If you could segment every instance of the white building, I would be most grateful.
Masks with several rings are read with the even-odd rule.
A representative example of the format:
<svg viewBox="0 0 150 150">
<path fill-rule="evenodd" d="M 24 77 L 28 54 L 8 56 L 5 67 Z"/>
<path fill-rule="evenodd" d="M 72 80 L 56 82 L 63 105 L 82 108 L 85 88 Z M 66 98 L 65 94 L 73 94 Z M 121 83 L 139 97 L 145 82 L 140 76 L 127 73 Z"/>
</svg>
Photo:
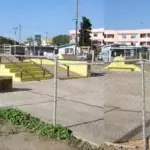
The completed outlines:
<svg viewBox="0 0 150 150">
<path fill-rule="evenodd" d="M 59 54 L 63 55 L 62 54 L 70 55 L 74 55 L 75 53 L 75 44 L 73 43 L 68 44 L 62 45 L 58 47 L 59 49 Z M 77 47 L 77 53 L 80 53 L 80 49 L 81 48 Z"/>
<path fill-rule="evenodd" d="M 103 35 L 104 37 L 103 33 L 104 35 L 104 28 L 100 28 L 98 29 L 92 29 L 91 32 L 91 37 L 92 41 L 96 41 L 100 44 L 102 44 L 104 39 Z M 75 43 L 75 30 L 71 30 L 69 32 L 70 38 L 70 40 L 71 38 L 70 43 Z M 79 35 L 79 32 L 78 33 Z"/>
<path fill-rule="evenodd" d="M 98 28 L 100 29 L 92 29 L 91 32 L 91 38 L 93 42 L 97 42 L 102 45 L 112 44 L 115 43 L 125 44 L 132 45 L 130 44 L 139 45 L 146 45 L 150 46 L 150 29 L 144 29 L 128 30 L 109 30 L 102 28 Z M 69 32 L 71 40 L 71 42 L 74 42 L 75 40 L 75 30 L 70 30 Z"/>
</svg>

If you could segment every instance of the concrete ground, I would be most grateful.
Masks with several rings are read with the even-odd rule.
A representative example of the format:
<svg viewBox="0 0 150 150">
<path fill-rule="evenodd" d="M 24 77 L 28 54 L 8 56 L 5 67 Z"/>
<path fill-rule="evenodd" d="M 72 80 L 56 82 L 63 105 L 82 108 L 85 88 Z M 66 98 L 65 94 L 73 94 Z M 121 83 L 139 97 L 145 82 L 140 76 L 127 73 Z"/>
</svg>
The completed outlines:
<svg viewBox="0 0 150 150">
<path fill-rule="evenodd" d="M 59 123 L 70 128 L 78 136 L 91 141 L 95 143 L 100 144 L 105 141 L 110 142 L 115 142 L 124 141 L 132 139 L 132 140 L 141 138 L 141 120 L 142 116 L 141 111 L 141 73 L 110 73 L 110 72 L 98 77 L 85 79 L 63 80 L 58 80 L 58 92 L 57 123 Z M 45 121 L 52 122 L 53 114 L 53 98 L 54 90 L 53 80 L 38 82 L 14 83 L 14 92 L 10 93 L 4 93 L 0 94 L 0 107 L 11 106 L 18 107 L 23 110 L 30 113 L 35 116 L 39 117 Z M 150 74 L 146 73 L 146 103 L 147 109 L 150 113 L 149 96 L 150 98 L 149 87 L 149 75 Z M 147 111 L 147 119 L 148 120 L 150 116 Z M 149 121 L 147 125 L 149 128 Z"/>
<path fill-rule="evenodd" d="M 58 92 L 57 123 L 68 127 L 78 136 L 96 143 L 103 143 L 104 117 L 104 110 L 103 112 L 104 101 L 102 91 L 103 88 L 99 80 L 98 83 L 98 78 L 91 78 L 87 79 L 83 79 L 65 80 L 59 80 L 58 85 Z M 52 122 L 53 114 L 53 97 L 54 89 L 53 80 L 48 80 L 50 81 L 34 82 L 18 83 L 14 84 L 14 92 L 4 94 L 0 94 L 1 99 L 0 100 L 0 107 L 6 106 L 10 106 L 18 107 L 25 111 L 30 113 L 35 116 L 39 117 L 45 121 Z"/>
<path fill-rule="evenodd" d="M 138 140 L 142 138 L 142 107 L 142 78 L 141 73 L 113 73 L 107 75 L 107 80 L 105 81 L 104 92 L 105 90 L 104 96 L 105 94 L 105 113 L 104 117 L 105 121 L 105 133 L 105 140 L 107 141 L 114 142 L 118 142 L 132 140 Z M 149 100 L 150 96 L 149 89 L 150 91 L 150 75 L 147 71 L 146 74 L 145 81 L 146 93 L 146 111 L 147 109 L 146 118 L 147 129 L 146 131 L 148 136 L 150 135 L 150 131 L 148 130 L 150 126 L 150 119 L 150 104 Z"/>
</svg>

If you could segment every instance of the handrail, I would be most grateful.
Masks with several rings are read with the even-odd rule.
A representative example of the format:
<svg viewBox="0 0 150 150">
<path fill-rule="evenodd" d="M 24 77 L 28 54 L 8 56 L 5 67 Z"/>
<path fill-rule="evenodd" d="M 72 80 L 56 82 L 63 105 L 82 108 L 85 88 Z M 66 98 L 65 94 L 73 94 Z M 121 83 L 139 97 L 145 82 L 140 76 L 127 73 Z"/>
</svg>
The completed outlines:
<svg viewBox="0 0 150 150">
<path fill-rule="evenodd" d="M 67 77 L 71 76 L 70 75 L 70 69 L 69 65 L 65 64 L 64 65 L 66 68 L 67 66 Z"/>
<path fill-rule="evenodd" d="M 16 63 L 12 61 L 8 58 L 5 56 L 1 56 L 3 57 L 9 61 L 14 64 L 21 70 L 21 75 L 23 71 L 24 71 L 38 81 L 40 81 L 40 80 L 36 78 L 33 74 L 29 73 L 28 70 L 21 67 L 19 67 L 21 66 Z"/>
<path fill-rule="evenodd" d="M 46 72 L 51 75 L 54 76 L 51 72 L 37 63 L 30 59 L 29 58 L 30 62 L 31 62 L 38 66 L 39 67 L 44 71 L 44 75 L 45 75 L 45 71 Z"/>
</svg>

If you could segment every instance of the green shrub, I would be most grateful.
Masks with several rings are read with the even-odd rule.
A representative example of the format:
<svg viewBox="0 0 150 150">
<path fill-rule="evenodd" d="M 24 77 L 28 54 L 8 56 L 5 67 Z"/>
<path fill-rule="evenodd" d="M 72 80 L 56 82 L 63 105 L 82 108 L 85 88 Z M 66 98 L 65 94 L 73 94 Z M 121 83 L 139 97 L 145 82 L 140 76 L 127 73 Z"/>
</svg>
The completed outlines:
<svg viewBox="0 0 150 150">
<path fill-rule="evenodd" d="M 45 123 L 41 121 L 40 120 L 40 119 L 33 117 L 29 114 L 23 112 L 19 110 L 11 108 L 3 108 L 5 109 L 0 109 L 0 117 L 4 118 L 5 119 L 9 122 L 13 124 L 14 125 L 16 125 L 24 127 L 27 131 L 31 132 L 36 133 L 38 134 L 40 138 L 49 139 L 67 140 L 69 140 L 73 137 L 72 132 L 72 131 L 60 125 L 53 126 L 53 125 Z"/>
</svg>

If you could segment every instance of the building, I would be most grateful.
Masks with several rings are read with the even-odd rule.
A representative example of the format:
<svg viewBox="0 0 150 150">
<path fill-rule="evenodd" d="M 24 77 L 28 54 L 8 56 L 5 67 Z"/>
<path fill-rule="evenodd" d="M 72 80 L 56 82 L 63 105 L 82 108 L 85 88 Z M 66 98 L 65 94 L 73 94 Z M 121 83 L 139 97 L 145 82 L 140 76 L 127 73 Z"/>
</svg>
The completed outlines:
<svg viewBox="0 0 150 150">
<path fill-rule="evenodd" d="M 143 46 L 130 46 L 123 44 L 111 44 L 109 45 L 105 45 L 101 47 L 100 59 L 104 60 L 105 61 L 111 61 L 114 57 L 121 56 L 125 57 L 127 59 L 139 59 L 140 57 L 140 53 L 142 53 L 142 57 L 146 59 L 149 59 L 149 55 L 148 48 Z"/>
<path fill-rule="evenodd" d="M 52 46 L 53 44 L 52 39 L 42 39 L 41 44 L 43 46 Z"/>
<path fill-rule="evenodd" d="M 93 42 L 96 42 L 101 45 L 114 44 L 112 43 L 128 44 L 130 45 L 131 43 L 135 45 L 149 45 L 150 47 L 150 29 L 145 29 L 129 30 L 106 30 L 103 28 L 99 28 L 101 29 L 92 29 L 91 38 Z M 71 41 L 69 42 L 75 42 L 75 30 L 70 30 L 69 33 Z"/>
<path fill-rule="evenodd" d="M 74 55 L 75 53 L 75 44 L 73 43 L 68 44 L 62 45 L 58 47 L 59 51 L 59 54 Z M 80 49 L 81 48 L 77 47 L 77 53 L 80 53 Z"/>
<path fill-rule="evenodd" d="M 52 39 L 41 39 L 41 46 L 53 46 Z M 33 42 L 26 41 L 24 44 L 27 46 L 38 46 L 38 43 L 35 41 L 31 41 Z"/>
</svg>

